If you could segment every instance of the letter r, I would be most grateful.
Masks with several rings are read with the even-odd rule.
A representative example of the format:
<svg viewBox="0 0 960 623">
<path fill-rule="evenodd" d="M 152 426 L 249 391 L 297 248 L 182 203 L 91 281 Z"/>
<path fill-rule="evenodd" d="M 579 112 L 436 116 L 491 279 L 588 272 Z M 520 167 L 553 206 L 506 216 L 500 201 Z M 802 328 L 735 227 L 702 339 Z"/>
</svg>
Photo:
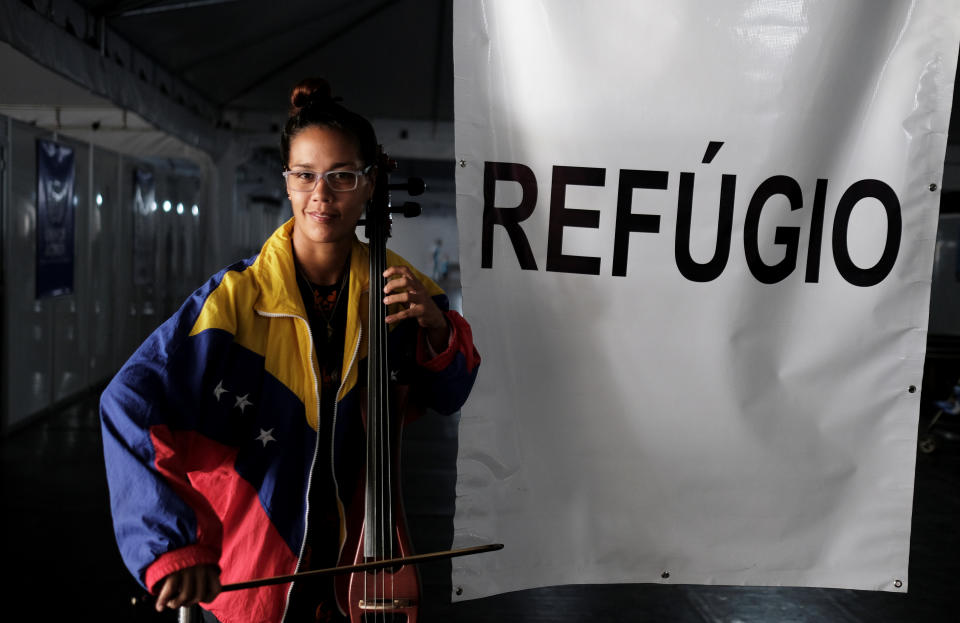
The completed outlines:
<svg viewBox="0 0 960 623">
<path fill-rule="evenodd" d="M 520 267 L 525 270 L 538 270 L 527 238 L 520 224 L 532 214 L 536 205 L 538 192 L 536 179 L 531 169 L 523 164 L 498 162 L 485 162 L 483 188 L 484 204 L 481 253 L 481 268 L 492 268 L 494 224 L 500 225 L 505 228 L 519 261 Z M 522 190 L 521 200 L 518 206 L 511 208 L 495 206 L 496 181 L 518 181 Z"/>
</svg>

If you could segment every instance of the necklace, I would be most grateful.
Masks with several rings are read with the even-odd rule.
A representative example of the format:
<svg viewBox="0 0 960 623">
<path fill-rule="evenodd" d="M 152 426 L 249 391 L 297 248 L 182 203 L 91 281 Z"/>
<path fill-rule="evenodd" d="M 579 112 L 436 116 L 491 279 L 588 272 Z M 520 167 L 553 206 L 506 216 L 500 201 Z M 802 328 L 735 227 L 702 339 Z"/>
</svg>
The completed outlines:
<svg viewBox="0 0 960 623">
<path fill-rule="evenodd" d="M 319 312 L 326 326 L 327 340 L 332 339 L 334 329 L 332 325 L 338 308 L 349 273 L 349 268 L 343 273 L 338 281 L 340 284 L 331 310 L 329 316 L 324 312 L 320 297 L 320 292 L 303 271 L 302 267 L 297 266 L 298 272 L 314 295 L 314 309 Z"/>
</svg>

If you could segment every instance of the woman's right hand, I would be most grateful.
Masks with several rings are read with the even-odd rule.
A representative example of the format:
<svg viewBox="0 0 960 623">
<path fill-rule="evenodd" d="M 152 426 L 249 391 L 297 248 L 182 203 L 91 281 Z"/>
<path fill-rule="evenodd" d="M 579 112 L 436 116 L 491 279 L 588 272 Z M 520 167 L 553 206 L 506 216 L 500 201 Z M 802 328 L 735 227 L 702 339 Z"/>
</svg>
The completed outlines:
<svg viewBox="0 0 960 623">
<path fill-rule="evenodd" d="M 163 578 L 159 584 L 159 590 L 156 603 L 156 609 L 159 613 L 165 607 L 173 609 L 196 604 L 200 602 L 210 602 L 221 592 L 221 586 L 219 576 L 219 568 L 215 565 L 206 564 L 189 567 L 170 574 Z"/>
</svg>

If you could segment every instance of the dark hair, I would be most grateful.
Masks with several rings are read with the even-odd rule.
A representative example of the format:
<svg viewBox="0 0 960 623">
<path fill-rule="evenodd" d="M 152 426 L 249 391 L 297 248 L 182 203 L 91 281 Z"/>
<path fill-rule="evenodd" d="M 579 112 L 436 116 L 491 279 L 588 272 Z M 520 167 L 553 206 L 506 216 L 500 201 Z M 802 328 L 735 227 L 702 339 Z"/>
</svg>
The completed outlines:
<svg viewBox="0 0 960 623">
<path fill-rule="evenodd" d="M 366 118 L 349 110 L 338 103 L 339 99 L 332 97 L 329 83 L 324 78 L 306 78 L 293 87 L 290 96 L 290 105 L 289 116 L 281 135 L 281 145 L 283 164 L 285 169 L 289 161 L 290 146 L 294 137 L 305 128 L 316 125 L 330 127 L 344 132 L 356 142 L 359 154 L 364 165 L 375 164 L 378 142 L 372 126 Z"/>
</svg>

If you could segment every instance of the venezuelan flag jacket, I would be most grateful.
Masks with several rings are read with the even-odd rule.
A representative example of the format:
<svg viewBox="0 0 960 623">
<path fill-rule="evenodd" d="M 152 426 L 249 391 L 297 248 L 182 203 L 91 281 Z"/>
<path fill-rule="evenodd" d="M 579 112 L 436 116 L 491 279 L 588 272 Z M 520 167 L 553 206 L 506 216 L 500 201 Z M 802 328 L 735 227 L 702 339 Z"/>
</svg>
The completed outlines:
<svg viewBox="0 0 960 623">
<path fill-rule="evenodd" d="M 259 254 L 216 274 L 142 344 L 107 387 L 101 399 L 102 432 L 115 531 L 122 556 L 130 571 L 149 591 L 167 574 L 196 564 L 219 564 L 223 583 L 293 573 L 298 567 L 305 537 L 309 478 L 317 455 L 320 402 L 317 361 L 306 313 L 296 282 L 291 240 L 292 219 L 273 233 Z M 445 294 L 429 279 L 415 271 L 449 319 L 452 336 L 447 350 L 432 357 L 414 321 L 403 321 L 390 331 L 390 365 L 410 386 L 411 402 L 447 414 L 459 409 L 470 391 L 480 362 L 467 322 L 449 310 Z M 365 392 L 366 323 L 369 274 L 368 247 L 355 239 L 350 260 L 348 311 L 341 382 L 334 413 L 331 465 L 342 519 L 346 497 L 352 494 L 365 458 L 359 396 Z M 284 617 L 290 585 L 223 593 L 206 606 L 224 623 L 261 621 L 275 623 Z M 388 265 L 409 264 L 388 250 Z"/>
</svg>

